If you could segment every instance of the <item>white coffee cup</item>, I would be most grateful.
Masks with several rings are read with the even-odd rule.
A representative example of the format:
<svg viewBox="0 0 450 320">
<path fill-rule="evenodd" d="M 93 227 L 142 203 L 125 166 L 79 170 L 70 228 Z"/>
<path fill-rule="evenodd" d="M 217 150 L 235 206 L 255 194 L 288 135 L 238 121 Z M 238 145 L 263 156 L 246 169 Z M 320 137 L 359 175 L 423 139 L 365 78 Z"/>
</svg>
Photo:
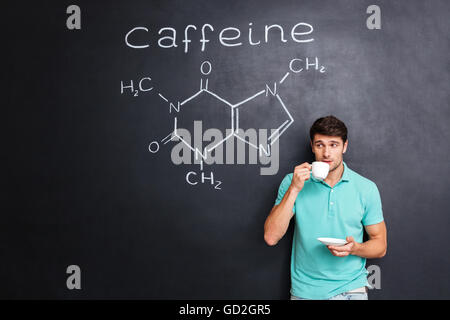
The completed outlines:
<svg viewBox="0 0 450 320">
<path fill-rule="evenodd" d="M 329 164 L 325 162 L 316 161 L 312 163 L 312 175 L 317 179 L 322 179 L 322 180 L 326 178 L 328 174 L 329 170 Z"/>
</svg>

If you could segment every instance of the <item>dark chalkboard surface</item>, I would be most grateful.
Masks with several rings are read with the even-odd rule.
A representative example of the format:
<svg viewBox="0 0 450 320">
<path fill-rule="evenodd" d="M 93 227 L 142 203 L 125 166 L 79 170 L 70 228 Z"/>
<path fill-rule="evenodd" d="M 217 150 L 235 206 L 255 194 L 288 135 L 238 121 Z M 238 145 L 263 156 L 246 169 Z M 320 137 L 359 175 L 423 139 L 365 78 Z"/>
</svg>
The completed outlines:
<svg viewBox="0 0 450 320">
<path fill-rule="evenodd" d="M 6 33 L 3 43 L 3 114 L 5 132 L 3 147 L 5 196 L 0 227 L 1 282 L 0 297 L 77 299 L 112 298 L 186 299 L 288 299 L 290 283 L 290 254 L 293 225 L 277 246 L 269 248 L 263 240 L 263 224 L 273 204 L 280 181 L 297 164 L 314 159 L 309 148 L 309 128 L 317 117 L 333 114 L 345 122 L 349 130 L 349 147 L 344 159 L 350 168 L 375 182 L 380 190 L 388 233 L 388 254 L 382 259 L 366 261 L 380 269 L 380 287 L 369 292 L 370 299 L 450 299 L 448 232 L 450 221 L 448 206 L 450 120 L 449 1 L 172 1 L 76 1 L 80 14 L 80 29 L 73 28 L 71 1 L 16 3 L 7 5 L 7 13 L 2 17 Z M 234 163 L 174 163 L 175 146 L 181 147 L 181 139 L 170 140 L 175 127 L 186 128 L 201 118 L 204 130 L 217 127 L 224 135 L 222 159 L 233 159 Z M 253 148 L 233 134 L 238 129 L 254 128 L 265 134 Z M 67 289 L 67 266 L 78 265 L 81 271 L 81 290 Z M 369 5 L 377 5 L 381 11 L 381 29 L 368 29 Z M 233 152 L 241 141 L 248 150 L 240 164 Z M 273 144 L 272 170 L 266 156 L 268 137 L 278 141 Z M 200 141 L 199 151 L 212 142 Z M 183 155 L 195 160 L 195 152 Z M 251 163 L 251 150 L 258 155 Z"/>
</svg>

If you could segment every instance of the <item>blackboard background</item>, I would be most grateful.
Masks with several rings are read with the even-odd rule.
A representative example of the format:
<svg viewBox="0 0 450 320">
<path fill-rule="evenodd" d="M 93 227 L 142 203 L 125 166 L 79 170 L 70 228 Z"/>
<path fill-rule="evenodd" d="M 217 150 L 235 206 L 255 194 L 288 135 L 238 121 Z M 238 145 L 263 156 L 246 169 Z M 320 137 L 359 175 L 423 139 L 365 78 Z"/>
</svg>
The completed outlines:
<svg viewBox="0 0 450 320">
<path fill-rule="evenodd" d="M 450 120 L 449 95 L 450 65 L 449 61 L 450 5 L 447 1 L 211 1 L 77 1 L 82 13 L 82 30 L 70 31 L 66 27 L 68 1 L 15 2 L 7 5 L 2 19 L 4 32 L 2 86 L 4 185 L 7 189 L 1 212 L 0 235 L 0 298 L 86 299 L 109 298 L 188 299 L 287 299 L 289 294 L 289 266 L 293 225 L 277 247 L 268 247 L 263 240 L 263 224 L 271 208 L 281 179 L 298 163 L 313 160 L 308 145 L 308 129 L 316 118 L 333 113 L 349 127 L 349 148 L 344 159 L 350 167 L 379 185 L 388 232 L 388 254 L 382 259 L 366 262 L 381 267 L 381 290 L 370 290 L 370 299 L 450 299 L 448 239 L 449 215 L 448 204 Z M 199 166 L 172 165 L 169 144 L 153 155 L 147 149 L 150 142 L 170 134 L 173 115 L 154 93 L 137 97 L 120 94 L 120 82 L 150 75 L 156 88 L 175 101 L 191 95 L 199 86 L 199 64 L 208 59 L 213 67 L 208 84 L 216 93 L 235 104 L 284 76 L 291 58 L 317 56 L 327 68 L 325 75 L 312 73 L 290 78 L 278 89 L 295 121 L 280 139 L 280 167 L 277 175 L 261 176 L 257 165 L 228 165 L 207 167 L 223 182 L 221 192 L 206 185 L 188 186 L 184 175 Z M 288 36 L 290 28 L 298 22 L 312 23 L 314 41 L 307 44 L 271 42 L 255 47 L 247 45 L 229 49 L 211 41 L 203 53 L 194 38 L 188 55 L 183 52 L 181 40 L 185 25 L 211 23 L 217 30 L 234 25 L 244 31 L 252 21 L 255 37 L 262 37 L 265 24 L 282 24 Z M 136 51 L 124 45 L 124 35 L 135 26 L 147 26 L 152 47 Z M 176 27 L 180 46 L 174 50 L 156 47 L 157 30 L 166 26 Z M 82 269 L 82 290 L 67 290 L 65 269 L 74 263 Z M 373 3 L 381 6 L 382 30 L 366 29 L 366 8 Z"/>
</svg>

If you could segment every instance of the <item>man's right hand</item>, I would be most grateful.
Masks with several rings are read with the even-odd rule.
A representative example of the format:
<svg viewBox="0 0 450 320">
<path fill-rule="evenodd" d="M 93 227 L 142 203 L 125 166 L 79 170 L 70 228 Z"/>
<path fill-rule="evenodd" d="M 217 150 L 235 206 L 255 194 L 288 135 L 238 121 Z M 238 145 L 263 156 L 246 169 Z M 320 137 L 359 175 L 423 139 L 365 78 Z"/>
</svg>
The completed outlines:
<svg viewBox="0 0 450 320">
<path fill-rule="evenodd" d="M 307 162 L 295 167 L 292 181 L 291 182 L 291 187 L 294 191 L 299 192 L 301 191 L 303 187 L 306 180 L 310 179 L 310 171 L 312 167 L 308 162 Z"/>
</svg>

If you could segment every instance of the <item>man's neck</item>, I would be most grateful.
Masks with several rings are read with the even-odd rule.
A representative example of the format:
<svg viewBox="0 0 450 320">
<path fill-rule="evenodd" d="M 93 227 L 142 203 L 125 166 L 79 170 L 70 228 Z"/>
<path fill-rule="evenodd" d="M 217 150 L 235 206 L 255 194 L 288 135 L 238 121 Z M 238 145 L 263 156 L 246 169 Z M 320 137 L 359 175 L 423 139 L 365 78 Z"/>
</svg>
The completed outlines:
<svg viewBox="0 0 450 320">
<path fill-rule="evenodd" d="M 334 170 L 330 172 L 324 181 L 329 185 L 332 187 L 338 183 L 342 176 L 344 171 L 344 166 L 342 161 L 341 164 Z"/>
</svg>

